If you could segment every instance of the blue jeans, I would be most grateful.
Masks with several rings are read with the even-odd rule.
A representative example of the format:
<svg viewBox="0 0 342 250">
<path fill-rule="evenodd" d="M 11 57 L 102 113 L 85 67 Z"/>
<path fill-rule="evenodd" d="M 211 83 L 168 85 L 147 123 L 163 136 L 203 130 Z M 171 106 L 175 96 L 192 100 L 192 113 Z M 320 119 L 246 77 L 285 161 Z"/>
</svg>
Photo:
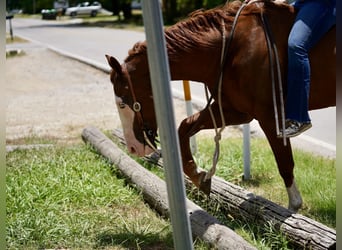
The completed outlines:
<svg viewBox="0 0 342 250">
<path fill-rule="evenodd" d="M 286 118 L 294 120 L 298 122 L 310 122 L 310 119 L 308 111 L 310 84 L 310 64 L 308 54 L 309 50 L 315 45 L 332 26 L 336 24 L 336 0 L 307 0 L 305 1 L 295 1 L 294 6 L 298 12 L 294 23 L 288 38 L 288 62 L 287 83 L 286 110 Z"/>
</svg>

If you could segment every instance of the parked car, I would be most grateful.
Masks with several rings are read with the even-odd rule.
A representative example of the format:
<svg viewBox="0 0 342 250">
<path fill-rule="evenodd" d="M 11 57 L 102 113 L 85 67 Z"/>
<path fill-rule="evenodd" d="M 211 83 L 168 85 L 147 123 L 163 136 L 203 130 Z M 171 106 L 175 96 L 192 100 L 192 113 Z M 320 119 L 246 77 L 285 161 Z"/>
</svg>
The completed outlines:
<svg viewBox="0 0 342 250">
<path fill-rule="evenodd" d="M 141 2 L 136 0 L 133 0 L 131 3 L 131 8 L 133 9 L 137 9 L 138 10 L 142 9 Z"/>
<path fill-rule="evenodd" d="M 65 14 L 65 15 L 69 15 L 72 17 L 74 17 L 78 15 L 90 15 L 91 17 L 95 17 L 100 11 L 101 13 L 102 5 L 98 2 L 96 1 L 91 4 L 88 2 L 83 2 L 74 7 L 67 8 Z"/>
<path fill-rule="evenodd" d="M 41 12 L 42 15 L 42 19 L 55 20 L 56 20 L 57 13 L 55 9 L 42 9 Z"/>
</svg>

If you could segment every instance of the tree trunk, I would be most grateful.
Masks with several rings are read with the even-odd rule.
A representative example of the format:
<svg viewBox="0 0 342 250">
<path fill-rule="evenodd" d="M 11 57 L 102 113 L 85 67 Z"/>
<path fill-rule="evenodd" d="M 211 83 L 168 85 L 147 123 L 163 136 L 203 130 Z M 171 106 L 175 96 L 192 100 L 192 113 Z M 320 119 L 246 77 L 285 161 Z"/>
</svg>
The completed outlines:
<svg viewBox="0 0 342 250">
<path fill-rule="evenodd" d="M 165 24 L 173 24 L 175 20 L 175 17 L 177 17 L 177 0 L 163 0 L 162 3 L 163 3 L 163 7 L 165 20 Z"/>
<path fill-rule="evenodd" d="M 124 13 L 124 18 L 126 21 L 130 19 L 132 17 L 132 13 L 131 4 L 129 3 L 123 3 L 122 5 L 123 15 Z"/>
<path fill-rule="evenodd" d="M 119 15 L 120 11 L 120 7 L 119 0 L 112 0 L 112 8 L 113 14 L 114 16 Z"/>
</svg>

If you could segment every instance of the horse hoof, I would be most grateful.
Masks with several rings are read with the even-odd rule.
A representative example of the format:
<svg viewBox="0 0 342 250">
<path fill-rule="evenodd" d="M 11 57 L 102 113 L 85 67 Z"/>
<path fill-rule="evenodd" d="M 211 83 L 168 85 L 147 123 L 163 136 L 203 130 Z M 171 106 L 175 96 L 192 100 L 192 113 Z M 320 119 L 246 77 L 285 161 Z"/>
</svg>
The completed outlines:
<svg viewBox="0 0 342 250">
<path fill-rule="evenodd" d="M 205 174 L 204 172 L 204 175 L 202 179 L 201 180 L 200 184 L 199 189 L 203 192 L 208 196 L 210 195 L 211 189 L 211 179 L 204 180 Z"/>
<path fill-rule="evenodd" d="M 290 203 L 288 206 L 288 210 L 290 210 L 292 212 L 297 213 L 300 208 L 301 208 L 301 204 L 291 205 Z"/>
</svg>

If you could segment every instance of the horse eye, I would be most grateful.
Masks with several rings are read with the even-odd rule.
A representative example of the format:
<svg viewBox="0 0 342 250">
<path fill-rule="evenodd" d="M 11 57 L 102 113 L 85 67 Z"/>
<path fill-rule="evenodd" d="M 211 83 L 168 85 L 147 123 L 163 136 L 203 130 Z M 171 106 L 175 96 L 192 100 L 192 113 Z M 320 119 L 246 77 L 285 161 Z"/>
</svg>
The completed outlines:
<svg viewBox="0 0 342 250">
<path fill-rule="evenodd" d="M 121 109 L 125 108 L 126 104 L 124 102 L 120 102 L 118 105 L 120 109 Z"/>
</svg>

